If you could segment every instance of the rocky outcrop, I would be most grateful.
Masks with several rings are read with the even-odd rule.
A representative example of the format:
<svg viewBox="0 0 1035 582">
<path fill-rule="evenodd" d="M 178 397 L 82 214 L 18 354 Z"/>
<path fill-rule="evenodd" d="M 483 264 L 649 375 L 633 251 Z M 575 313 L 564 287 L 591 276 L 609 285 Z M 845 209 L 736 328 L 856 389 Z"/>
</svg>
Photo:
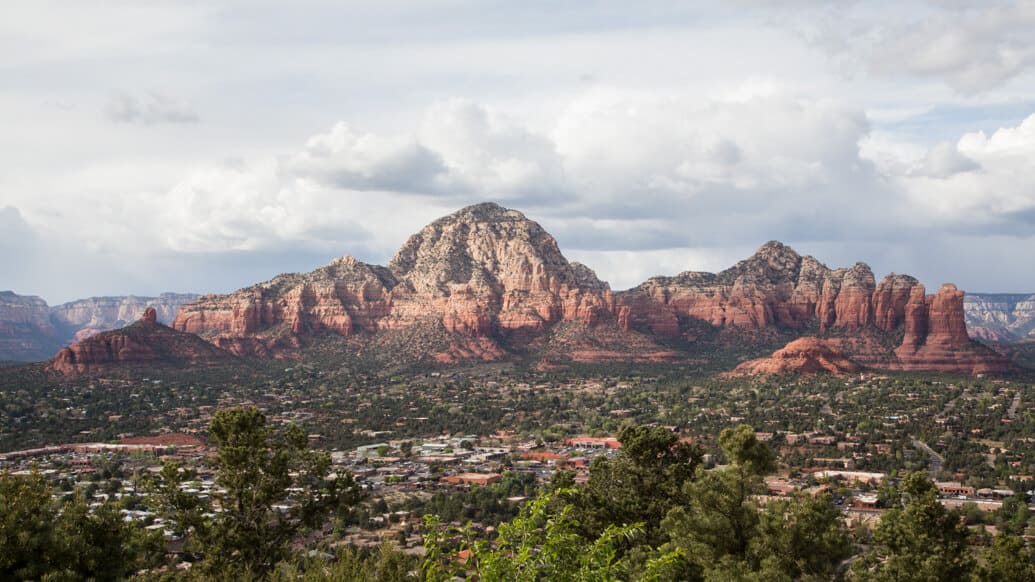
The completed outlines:
<svg viewBox="0 0 1035 582">
<path fill-rule="evenodd" d="M 804 337 L 790 342 L 783 348 L 775 352 L 769 357 L 744 362 L 735 368 L 734 374 L 755 375 L 803 374 L 829 373 L 842 375 L 859 371 L 861 367 L 846 357 L 833 346 L 816 337 Z"/>
<path fill-rule="evenodd" d="M 822 334 L 834 330 L 855 331 L 874 327 L 889 332 L 901 325 L 910 288 L 918 284 L 914 278 L 891 274 L 876 286 L 874 275 L 867 265 L 860 263 L 851 268 L 831 270 L 811 256 L 803 257 L 784 244 L 773 241 L 763 246 L 750 258 L 718 274 L 687 272 L 674 277 L 655 277 L 631 290 L 618 294 L 617 301 L 621 323 L 629 328 L 642 329 L 665 335 L 677 335 L 682 321 L 688 318 L 703 320 L 717 327 L 757 330 L 773 326 L 800 330 L 815 323 Z M 622 317 L 622 307 L 628 307 L 626 316 Z"/>
<path fill-rule="evenodd" d="M 10 291 L 2 291 L 0 295 L 0 360 L 23 361 L 35 361 L 47 359 L 61 346 L 61 333 L 51 324 L 49 310 L 45 301 L 39 297 L 18 295 Z"/>
<path fill-rule="evenodd" d="M 176 331 L 158 322 L 156 308 L 148 307 L 139 321 L 118 330 L 103 332 L 61 349 L 48 365 L 49 370 L 67 376 L 77 376 L 87 374 L 103 374 L 128 368 L 193 367 L 209 367 L 236 364 L 236 359 L 232 355 L 193 335 Z"/>
<path fill-rule="evenodd" d="M 946 282 L 935 295 L 925 296 L 923 286 L 914 286 L 907 304 L 904 336 L 901 345 L 895 349 L 896 360 L 888 366 L 893 369 L 946 371 L 973 374 L 1001 374 L 1011 367 L 1005 358 L 969 338 L 966 328 L 963 305 L 964 293 L 951 284 Z"/>
<path fill-rule="evenodd" d="M 348 256 L 310 274 L 285 275 L 227 296 L 207 296 L 182 310 L 174 323 L 175 329 L 198 334 L 236 350 L 233 342 L 252 337 L 263 339 L 266 346 L 286 335 L 303 336 L 323 331 L 343 336 L 404 329 L 433 317 L 439 319 L 447 332 L 483 339 L 442 353 L 439 359 L 450 360 L 468 353 L 491 360 L 502 355 L 495 340 L 524 341 L 560 321 L 578 321 L 590 326 L 613 311 L 613 293 L 585 266 L 565 260 L 552 236 L 520 213 L 491 203 L 468 207 L 432 223 L 413 236 L 401 248 L 387 267 L 368 265 Z"/>
<path fill-rule="evenodd" d="M 167 325 L 171 323 L 182 306 L 197 300 L 201 296 L 194 294 L 162 293 L 157 297 L 127 296 L 93 297 L 74 301 L 55 306 L 50 308 L 50 318 L 54 326 L 62 332 L 63 340 L 68 343 L 85 339 L 100 332 L 124 327 L 141 317 L 147 307 L 155 308 L 158 321 Z"/>
<path fill-rule="evenodd" d="M 410 346 L 407 353 L 419 353 L 442 362 L 506 357 L 508 351 L 538 349 L 552 341 L 545 338 L 560 324 L 615 330 L 627 339 L 608 336 L 605 349 L 598 340 L 562 343 L 591 361 L 633 354 L 632 338 L 647 338 L 647 345 L 636 348 L 643 361 L 667 360 L 672 352 L 660 345 L 689 344 L 724 330 L 774 337 L 772 332 L 818 335 L 834 340 L 849 357 L 871 366 L 920 370 L 930 361 L 933 369 L 967 372 L 998 369 L 999 364 L 969 342 L 959 306 L 962 296 L 945 291 L 929 299 L 917 279 L 893 273 L 878 282 L 867 264 L 833 270 L 777 241 L 766 243 L 752 256 L 719 273 L 686 272 L 673 277 L 655 277 L 633 289 L 615 294 L 588 267 L 565 260 L 552 236 L 520 213 L 494 204 L 478 204 L 437 220 L 410 237 L 385 268 L 345 257 L 311 273 L 284 275 L 228 295 L 210 295 L 182 308 L 172 327 L 197 334 L 235 353 L 274 357 L 303 348 L 310 337 L 329 334 L 359 341 L 388 334 L 398 341 L 419 326 L 428 349 Z M 949 355 L 967 354 L 954 369 Z"/>
<path fill-rule="evenodd" d="M 200 296 L 192 294 L 164 293 L 157 297 L 95 297 L 78 300 L 52 307 L 39 297 L 18 295 L 8 291 L 0 293 L 0 360 L 39 361 L 48 359 L 62 347 L 104 331 L 120 328 L 140 318 L 146 308 L 154 307 L 159 322 L 168 323 L 172 321 L 181 305 L 194 301 Z"/>
<path fill-rule="evenodd" d="M 964 311 L 969 334 L 974 338 L 997 342 L 1006 342 L 1035 341 L 1035 295 L 1027 294 L 976 294 L 968 293 L 964 299 Z"/>
</svg>

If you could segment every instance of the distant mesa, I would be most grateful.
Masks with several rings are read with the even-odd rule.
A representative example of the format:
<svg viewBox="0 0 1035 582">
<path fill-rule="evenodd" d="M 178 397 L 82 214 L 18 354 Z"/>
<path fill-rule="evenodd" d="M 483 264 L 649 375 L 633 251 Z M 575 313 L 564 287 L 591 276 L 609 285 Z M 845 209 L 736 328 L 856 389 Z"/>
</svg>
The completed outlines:
<svg viewBox="0 0 1035 582">
<path fill-rule="evenodd" d="M 19 295 L 9 291 L 0 292 L 0 360 L 27 361 L 40 361 L 48 359 L 62 347 L 105 331 L 120 328 L 140 318 L 146 308 L 154 308 L 157 321 L 168 324 L 172 322 L 181 305 L 197 300 L 201 296 L 194 294 L 164 293 L 156 297 L 123 296 L 119 297 L 96 297 L 78 300 L 52 307 L 39 297 Z"/>
<path fill-rule="evenodd" d="M 1009 343 L 1016 342 L 1035 341 L 1035 294 L 1012 294 L 968 293 L 964 299 L 964 309 L 968 331 L 971 337 L 987 341 Z"/>
<path fill-rule="evenodd" d="M 552 235 L 519 212 L 488 203 L 470 206 L 433 222 L 408 239 L 386 267 L 367 264 L 346 256 L 310 273 L 286 274 L 227 295 L 207 295 L 181 309 L 173 324 L 174 329 L 200 336 L 241 356 L 292 357 L 318 338 L 343 337 L 351 346 L 377 346 L 379 352 L 398 350 L 402 360 L 447 363 L 524 357 L 539 358 L 548 367 L 564 361 L 673 361 L 673 346 L 688 353 L 704 341 L 719 342 L 731 337 L 769 339 L 773 333 L 815 336 L 856 364 L 883 369 L 944 371 L 970 374 L 1007 372 L 1008 361 L 968 337 L 961 292 L 949 284 L 930 296 L 913 276 L 890 274 L 878 282 L 865 263 L 833 270 L 777 241 L 766 243 L 752 256 L 719 273 L 686 272 L 670 277 L 655 277 L 628 291 L 614 292 L 587 267 L 566 260 Z"/>
</svg>

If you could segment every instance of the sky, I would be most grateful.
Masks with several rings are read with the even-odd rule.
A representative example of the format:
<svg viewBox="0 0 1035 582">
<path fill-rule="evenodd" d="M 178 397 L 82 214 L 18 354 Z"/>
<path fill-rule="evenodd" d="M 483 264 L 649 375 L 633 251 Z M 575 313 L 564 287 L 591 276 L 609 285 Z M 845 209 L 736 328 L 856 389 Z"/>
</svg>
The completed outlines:
<svg viewBox="0 0 1035 582">
<path fill-rule="evenodd" d="M 554 235 L 567 258 L 584 262 L 618 290 L 655 275 L 726 268 L 775 238 L 834 267 L 867 262 L 879 278 L 890 272 L 913 274 L 931 289 L 947 281 L 974 292 L 1035 292 L 1035 33 L 1035 0 L 776 1 L 534 0 L 221 1 L 217 0 L 5 0 L 0 29 L 0 289 L 41 296 L 52 304 L 96 295 L 229 292 L 286 272 L 309 271 L 345 254 L 382 265 L 424 224 L 469 204 L 490 200 L 521 211 Z"/>
</svg>

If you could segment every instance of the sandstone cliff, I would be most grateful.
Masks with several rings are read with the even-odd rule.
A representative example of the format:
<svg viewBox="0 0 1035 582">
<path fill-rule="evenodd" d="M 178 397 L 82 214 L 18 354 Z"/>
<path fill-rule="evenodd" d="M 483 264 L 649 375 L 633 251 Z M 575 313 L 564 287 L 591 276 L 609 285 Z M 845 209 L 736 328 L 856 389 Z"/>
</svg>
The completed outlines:
<svg viewBox="0 0 1035 582">
<path fill-rule="evenodd" d="M 68 343 L 85 339 L 100 332 L 123 327 L 140 318 L 147 307 L 155 308 L 157 315 L 157 321 L 167 325 L 171 323 L 182 306 L 197 300 L 201 296 L 193 294 L 163 293 L 156 297 L 120 296 L 86 298 L 51 307 L 50 316 L 52 324 L 62 331 L 64 340 Z"/>
<path fill-rule="evenodd" d="M 968 331 L 971 337 L 992 341 L 1003 342 L 1035 341 L 1035 295 L 1021 294 L 968 294 L 964 297 L 964 307 Z"/>
<path fill-rule="evenodd" d="M 0 295 L 0 360 L 29 361 L 43 360 L 52 355 L 62 344 L 60 334 L 50 321 L 49 309 L 45 301 L 36 296 L 21 296 L 9 291 L 2 291 Z"/>
<path fill-rule="evenodd" d="M 61 347 L 105 331 L 122 327 L 140 318 L 147 307 L 155 307 L 160 323 L 170 323 L 182 305 L 196 300 L 200 296 L 191 294 L 164 293 L 157 297 L 95 297 L 78 300 L 52 307 L 39 297 L 17 295 L 12 292 L 0 292 L 0 360 L 38 361 L 50 358 Z"/>
<path fill-rule="evenodd" d="M 755 330 L 774 326 L 799 330 L 814 324 L 820 333 L 836 330 L 855 331 L 873 327 L 890 332 L 903 323 L 910 289 L 919 283 L 911 277 L 892 274 L 877 284 L 870 268 L 861 262 L 852 267 L 832 270 L 810 256 L 803 257 L 784 244 L 773 241 L 764 245 L 751 257 L 720 273 L 687 272 L 673 277 L 655 277 L 631 290 L 618 294 L 617 303 L 619 310 L 627 306 L 629 315 L 621 320 L 623 326 L 646 330 L 665 335 L 677 335 L 682 321 L 691 318 L 705 321 L 714 326 Z"/>
<path fill-rule="evenodd" d="M 670 360 L 674 352 L 661 345 L 680 345 L 691 351 L 694 343 L 727 330 L 749 335 L 753 332 L 824 336 L 856 362 L 889 369 L 932 369 L 970 373 L 1005 370 L 1003 359 L 971 342 L 966 334 L 961 293 L 947 287 L 929 299 L 917 279 L 892 273 L 878 283 L 867 264 L 835 270 L 776 241 L 765 244 L 751 257 L 720 273 L 686 272 L 673 277 L 655 277 L 633 289 L 615 294 L 588 267 L 566 261 L 554 238 L 519 212 L 492 204 L 478 204 L 441 218 L 410 237 L 386 267 L 368 265 L 347 256 L 311 273 L 284 275 L 231 294 L 206 296 L 182 309 L 172 327 L 197 334 L 235 353 L 276 357 L 296 353 L 314 335 L 331 335 L 388 346 L 407 341 L 407 358 L 421 355 L 443 362 L 507 357 L 508 352 L 539 350 L 548 361 L 562 345 L 571 361 L 601 359 Z"/>
<path fill-rule="evenodd" d="M 966 328 L 963 304 L 964 293 L 951 284 L 946 282 L 935 295 L 925 296 L 923 286 L 914 287 L 906 308 L 907 316 L 904 335 L 901 345 L 894 350 L 897 360 L 890 363 L 888 367 L 892 369 L 948 371 L 972 374 L 987 373 L 997 374 L 1009 370 L 1009 365 L 1005 358 L 970 339 Z"/>
<path fill-rule="evenodd" d="M 237 360 L 232 355 L 191 334 L 178 332 L 158 322 L 156 310 L 152 307 L 148 307 L 139 321 L 118 330 L 103 332 L 73 344 L 60 350 L 48 366 L 49 370 L 68 376 L 87 374 L 101 374 L 127 368 L 140 367 L 204 367 L 222 365 Z"/>
<path fill-rule="evenodd" d="M 479 358 L 491 359 L 503 356 L 495 340 L 524 341 L 560 321 L 577 321 L 590 325 L 613 311 L 613 294 L 587 267 L 566 261 L 552 236 L 520 213 L 491 203 L 468 207 L 432 223 L 413 236 L 400 249 L 387 268 L 366 264 L 347 256 L 311 273 L 288 275 L 225 296 L 208 296 L 182 309 L 174 324 L 175 329 L 196 333 L 238 353 L 273 351 L 291 337 L 325 331 L 344 336 L 400 330 L 435 319 L 449 332 L 482 339 L 450 352 L 477 354 Z M 446 352 L 438 359 L 448 361 L 456 357 Z M 259 339 L 259 349 L 250 340 Z"/>
</svg>

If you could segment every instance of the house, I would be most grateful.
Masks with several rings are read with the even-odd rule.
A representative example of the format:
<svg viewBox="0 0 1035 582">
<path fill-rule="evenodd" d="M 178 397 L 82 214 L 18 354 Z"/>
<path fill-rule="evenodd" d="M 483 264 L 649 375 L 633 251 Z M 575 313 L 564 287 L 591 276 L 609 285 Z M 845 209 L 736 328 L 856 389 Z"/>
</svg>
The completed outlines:
<svg viewBox="0 0 1035 582">
<path fill-rule="evenodd" d="M 579 436 L 570 438 L 565 440 L 564 445 L 579 449 L 617 449 L 621 448 L 621 444 L 616 437 L 601 437 Z"/>
<path fill-rule="evenodd" d="M 501 475 L 497 473 L 462 473 L 460 474 L 444 477 L 443 481 L 449 484 L 456 485 L 461 485 L 469 487 L 474 486 L 485 486 L 500 482 L 502 479 Z"/>
</svg>

